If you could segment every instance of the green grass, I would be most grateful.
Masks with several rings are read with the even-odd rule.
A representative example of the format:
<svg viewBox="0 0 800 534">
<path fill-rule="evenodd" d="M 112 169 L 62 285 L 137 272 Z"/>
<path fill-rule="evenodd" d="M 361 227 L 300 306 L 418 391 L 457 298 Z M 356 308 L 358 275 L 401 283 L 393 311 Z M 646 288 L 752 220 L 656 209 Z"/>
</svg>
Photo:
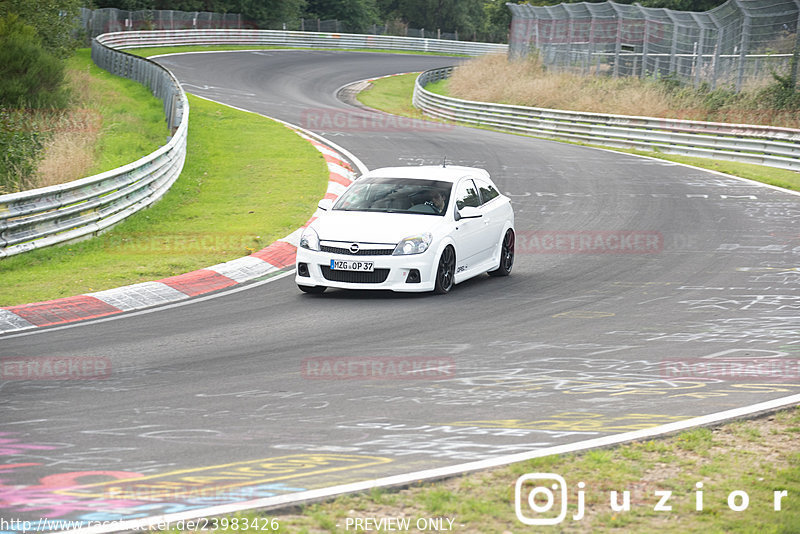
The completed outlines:
<svg viewBox="0 0 800 534">
<path fill-rule="evenodd" d="M 800 173 L 766 166 L 675 155 L 649 151 L 618 149 L 585 143 L 571 143 L 657 158 L 716 171 L 800 192 Z M 360 93 L 357 98 L 364 105 L 395 114 L 417 118 L 422 118 L 423 114 L 410 103 L 417 73 L 375 80 L 368 89 Z M 425 88 L 438 94 L 447 95 L 447 80 L 443 80 L 429 85 Z M 482 129 L 492 129 L 487 127 L 478 127 Z"/>
<path fill-rule="evenodd" d="M 448 93 L 448 79 L 443 79 L 438 81 L 431 83 L 425 86 L 425 89 L 433 93 L 445 96 L 449 96 Z"/>
<path fill-rule="evenodd" d="M 414 80 L 418 77 L 418 73 L 413 73 L 383 78 L 373 81 L 371 87 L 358 94 L 357 99 L 364 105 L 393 114 L 418 118 L 423 118 L 421 111 L 413 106 L 412 99 Z"/>
<path fill-rule="evenodd" d="M 791 190 L 800 191 L 800 173 L 788 170 L 759 165 L 692 157 L 640 151 L 629 151 L 633 153 L 643 155 L 694 166 L 748 179 Z"/>
<path fill-rule="evenodd" d="M 354 526 L 346 524 L 347 518 L 410 518 L 412 526 L 418 519 L 443 518 L 453 520 L 453 531 L 461 533 L 558 532 L 596 533 L 637 532 L 661 532 L 665 534 L 749 532 L 763 534 L 796 533 L 800 524 L 800 509 L 797 498 L 800 487 L 800 458 L 796 437 L 790 430 L 800 416 L 800 408 L 794 408 L 754 420 L 733 422 L 713 429 L 700 428 L 662 439 L 631 443 L 611 448 L 537 459 L 433 483 L 418 484 L 405 489 L 377 490 L 283 511 L 241 513 L 237 517 L 274 519 L 280 526 L 279 532 L 334 533 L 354 532 Z M 559 473 L 567 481 L 568 505 L 567 519 L 555 527 L 539 528 L 526 526 L 517 520 L 514 508 L 516 479 L 524 473 Z M 728 498 L 732 491 L 745 491 L 749 498 L 749 508 L 739 512 L 729 509 Z M 617 512 L 610 508 L 611 491 L 618 491 L 617 502 L 623 504 L 623 492 L 630 492 L 630 510 Z M 584 482 L 585 514 L 581 520 L 575 520 L 578 482 Z M 668 504 L 673 511 L 653 510 L 661 497 L 655 491 L 672 491 Z M 788 490 L 780 512 L 773 509 L 774 491 Z M 697 482 L 702 482 L 702 510 L 697 507 Z M 755 441 L 740 442 L 740 435 L 763 436 Z"/>
<path fill-rule="evenodd" d="M 424 55 L 444 56 L 457 57 L 468 57 L 461 54 L 452 54 L 417 51 L 409 51 L 386 49 L 377 49 L 355 48 L 351 49 L 333 48 L 318 48 L 275 46 L 241 45 L 215 45 L 211 46 L 195 45 L 180 46 L 152 47 L 125 49 L 126 52 L 143 57 L 150 57 L 156 55 L 196 52 L 217 51 L 260 50 L 305 50 L 328 51 L 365 52 Z"/>
<path fill-rule="evenodd" d="M 34 251 L 0 261 L 0 305 L 5 306 L 58 298 L 171 276 L 247 255 L 292 232 L 307 220 L 326 188 L 328 173 L 323 157 L 310 144 L 282 125 L 254 114 L 246 113 L 190 96 L 190 124 L 186 163 L 181 176 L 164 198 L 151 207 L 131 217 L 102 236 L 84 242 Z"/>
<path fill-rule="evenodd" d="M 163 105 L 146 87 L 134 81 L 113 75 L 95 65 L 91 58 L 91 50 L 81 48 L 68 62 L 68 69 L 74 73 L 88 73 L 89 95 L 80 102 L 94 116 L 102 117 L 101 133 L 94 147 L 95 163 L 89 172 L 90 175 L 113 169 L 134 161 L 154 151 L 166 143 L 169 132 L 164 116 Z"/>
</svg>

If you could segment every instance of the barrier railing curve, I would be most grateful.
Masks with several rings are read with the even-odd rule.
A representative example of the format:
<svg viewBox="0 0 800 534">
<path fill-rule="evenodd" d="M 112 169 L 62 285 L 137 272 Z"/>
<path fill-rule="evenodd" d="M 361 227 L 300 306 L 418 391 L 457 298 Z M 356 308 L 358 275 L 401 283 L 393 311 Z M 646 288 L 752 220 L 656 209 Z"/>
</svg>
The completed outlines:
<svg viewBox="0 0 800 534">
<path fill-rule="evenodd" d="M 67 183 L 0 196 L 0 258 L 11 256 L 39 248 L 87 238 L 100 233 L 161 198 L 179 176 L 185 160 L 189 110 L 186 96 L 176 78 L 166 69 L 152 61 L 109 48 L 100 36 L 92 43 L 92 57 L 96 64 L 114 74 L 135 80 L 150 88 L 162 101 L 171 136 L 163 147 L 136 161 L 109 171 Z"/>
<path fill-rule="evenodd" d="M 96 64 L 114 74 L 135 80 L 149 87 L 164 103 L 164 110 L 172 135 L 165 146 L 133 163 L 99 174 L 64 184 L 0 196 L 0 259 L 42 247 L 74 241 L 96 235 L 161 198 L 179 176 L 185 160 L 189 110 L 187 98 L 176 78 L 166 69 L 154 62 L 116 49 L 149 46 L 226 44 L 231 45 L 280 46 L 300 48 L 381 49 L 471 55 L 507 51 L 507 45 L 421 38 L 349 34 L 256 30 L 208 29 L 204 30 L 168 30 L 106 33 L 95 38 L 92 43 L 92 57 Z"/>
<path fill-rule="evenodd" d="M 800 171 L 800 130 L 796 129 L 755 125 L 721 123 L 567 111 L 464 100 L 436 94 L 424 88 L 427 84 L 450 77 L 454 66 L 424 71 L 416 80 L 413 97 L 413 104 L 431 117 L 494 128 L 500 130 L 537 136 L 613 147 L 653 151 L 697 157 L 727 160 L 768 166 L 796 171 Z"/>
</svg>

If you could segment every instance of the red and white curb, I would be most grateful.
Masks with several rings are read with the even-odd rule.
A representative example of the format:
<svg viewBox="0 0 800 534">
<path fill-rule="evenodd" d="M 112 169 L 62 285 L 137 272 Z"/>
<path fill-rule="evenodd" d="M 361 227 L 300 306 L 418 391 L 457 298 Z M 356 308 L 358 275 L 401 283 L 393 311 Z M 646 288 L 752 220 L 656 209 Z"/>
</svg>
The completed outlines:
<svg viewBox="0 0 800 534">
<path fill-rule="evenodd" d="M 0 334 L 100 318 L 122 313 L 171 303 L 224 289 L 265 276 L 293 265 L 302 230 L 319 215 L 315 212 L 311 219 L 301 228 L 261 250 L 250 255 L 206 268 L 158 280 L 48 301 L 5 307 L 0 307 Z M 341 153 L 346 151 L 320 139 L 312 134 L 287 124 L 290 128 L 317 148 L 326 160 L 329 171 L 328 186 L 324 198 L 336 199 L 356 177 L 356 172 Z M 354 162 L 363 173 L 364 168 L 358 160 L 354 158 Z"/>
</svg>

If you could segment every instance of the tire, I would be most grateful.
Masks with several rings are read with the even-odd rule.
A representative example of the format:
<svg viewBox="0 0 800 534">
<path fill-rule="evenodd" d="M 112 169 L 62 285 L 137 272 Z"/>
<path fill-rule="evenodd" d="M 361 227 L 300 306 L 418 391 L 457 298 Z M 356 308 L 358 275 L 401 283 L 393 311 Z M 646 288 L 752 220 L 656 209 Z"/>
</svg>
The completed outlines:
<svg viewBox="0 0 800 534">
<path fill-rule="evenodd" d="M 509 275 L 513 267 L 514 259 L 515 237 L 514 231 L 512 229 L 508 229 L 505 234 L 503 240 L 500 245 L 501 246 L 500 261 L 497 269 L 487 272 L 491 276 L 500 277 Z"/>
<path fill-rule="evenodd" d="M 456 263 L 456 257 L 454 248 L 448 245 L 443 251 L 438 264 L 434 290 L 434 294 L 446 294 L 453 288 Z"/>
<path fill-rule="evenodd" d="M 298 285 L 298 288 L 302 291 L 309 294 L 322 294 L 326 290 L 326 286 L 312 286 Z"/>
</svg>

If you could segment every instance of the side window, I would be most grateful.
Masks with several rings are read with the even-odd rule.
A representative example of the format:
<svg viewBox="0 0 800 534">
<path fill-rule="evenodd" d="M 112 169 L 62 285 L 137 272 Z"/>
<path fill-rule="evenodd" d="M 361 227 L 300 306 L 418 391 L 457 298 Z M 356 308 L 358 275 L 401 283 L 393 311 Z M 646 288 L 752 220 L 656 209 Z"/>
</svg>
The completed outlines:
<svg viewBox="0 0 800 534">
<path fill-rule="evenodd" d="M 476 188 L 472 180 L 464 180 L 459 185 L 456 194 L 456 205 L 459 210 L 466 206 L 476 207 L 480 207 L 480 199 Z"/>
<path fill-rule="evenodd" d="M 481 180 L 476 180 L 477 185 L 481 196 L 482 204 L 484 204 L 495 198 L 499 196 L 499 192 L 491 184 Z"/>
</svg>

